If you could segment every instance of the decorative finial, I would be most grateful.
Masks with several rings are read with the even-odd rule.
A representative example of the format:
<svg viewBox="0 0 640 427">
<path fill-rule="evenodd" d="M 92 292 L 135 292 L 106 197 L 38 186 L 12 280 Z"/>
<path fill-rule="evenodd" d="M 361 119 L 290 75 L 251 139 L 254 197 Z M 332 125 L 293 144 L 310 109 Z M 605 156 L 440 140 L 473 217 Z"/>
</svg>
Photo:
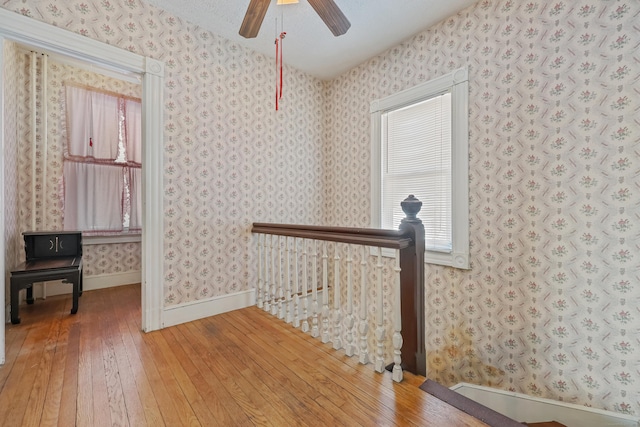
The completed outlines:
<svg viewBox="0 0 640 427">
<path fill-rule="evenodd" d="M 423 203 L 412 194 L 405 199 L 401 203 L 401 207 L 406 216 L 406 220 L 417 220 L 417 215 L 421 209 Z"/>
</svg>

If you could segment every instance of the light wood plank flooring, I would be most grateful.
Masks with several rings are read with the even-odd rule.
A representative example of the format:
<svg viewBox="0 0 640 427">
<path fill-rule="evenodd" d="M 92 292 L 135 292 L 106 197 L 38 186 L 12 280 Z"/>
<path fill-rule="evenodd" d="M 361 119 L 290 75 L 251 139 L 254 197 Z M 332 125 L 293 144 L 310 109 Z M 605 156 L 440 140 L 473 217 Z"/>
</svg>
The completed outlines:
<svg viewBox="0 0 640 427">
<path fill-rule="evenodd" d="M 236 311 L 146 334 L 140 331 L 140 285 L 131 285 L 83 293 L 77 315 L 69 315 L 71 296 L 51 297 L 21 308 L 21 325 L 6 325 L 6 364 L 0 368 L 0 421 L 3 426 L 182 426 L 359 426 L 486 426 L 479 421 L 418 389 L 424 378 L 410 375 L 402 384 L 394 384 L 389 374 L 375 374 L 371 365 L 361 367 L 355 357 L 351 359 L 254 307 Z"/>
</svg>

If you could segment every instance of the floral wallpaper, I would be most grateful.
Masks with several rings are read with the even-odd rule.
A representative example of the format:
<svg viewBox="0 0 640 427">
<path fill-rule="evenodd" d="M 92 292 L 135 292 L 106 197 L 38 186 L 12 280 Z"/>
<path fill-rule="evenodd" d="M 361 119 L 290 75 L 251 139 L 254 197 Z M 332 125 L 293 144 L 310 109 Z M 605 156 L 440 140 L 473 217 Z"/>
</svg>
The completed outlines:
<svg viewBox="0 0 640 427">
<path fill-rule="evenodd" d="M 19 213 L 16 232 L 12 244 L 20 248 L 19 259 L 24 260 L 23 239 L 21 233 L 26 230 L 63 230 L 63 222 L 61 182 L 63 163 L 63 148 L 66 143 L 66 120 L 64 102 L 64 82 L 71 82 L 135 97 L 141 97 L 141 87 L 139 83 L 126 81 L 85 69 L 56 58 L 47 58 L 47 127 L 46 156 L 44 151 L 45 143 L 42 133 L 44 127 L 43 110 L 36 111 L 37 123 L 36 173 L 33 177 L 32 164 L 33 150 L 31 124 L 32 117 L 31 94 L 31 53 L 18 47 L 12 69 L 19 70 L 16 96 L 6 99 L 15 99 L 17 128 L 18 140 L 25 142 L 17 145 L 17 153 L 7 158 L 14 158 L 18 161 L 6 163 L 16 166 L 13 185 L 18 185 L 18 200 L 16 208 Z M 84 273 L 86 277 L 98 275 L 141 270 L 141 243 L 136 243 L 102 245 L 84 245 L 83 252 Z M 36 64 L 36 94 L 38 106 L 42 105 L 42 84 L 44 64 L 43 56 L 38 53 Z M 35 179 L 36 186 L 35 194 L 31 190 Z M 34 196 L 36 210 L 32 209 Z M 15 261 L 7 265 L 14 266 Z"/>
<path fill-rule="evenodd" d="M 470 71 L 470 172 L 472 267 L 469 271 L 426 265 L 428 376 L 447 385 L 465 381 L 632 414 L 640 414 L 640 343 L 637 339 L 640 295 L 637 233 L 639 124 L 634 116 L 639 106 L 637 45 L 640 3 L 622 0 L 482 1 L 330 82 L 322 82 L 286 67 L 285 99 L 280 112 L 273 111 L 272 61 L 138 0 L 69 1 L 63 6 L 40 0 L 7 0 L 1 7 L 166 62 L 164 162 L 164 245 L 165 305 L 169 306 L 249 289 L 255 266 L 249 226 L 253 221 L 328 224 L 339 226 L 369 226 L 370 156 L 369 102 L 466 65 Z"/>
<path fill-rule="evenodd" d="M 256 277 L 255 248 L 250 231 L 252 222 L 317 223 L 321 222 L 323 205 L 322 134 L 322 83 L 293 69 L 285 68 L 284 96 L 280 111 L 275 112 L 273 86 L 275 76 L 271 60 L 198 28 L 180 24 L 171 17 L 162 15 L 157 23 L 165 29 L 161 37 L 153 38 L 166 63 L 165 170 L 165 305 L 172 305 L 250 289 L 249 277 Z"/>
<path fill-rule="evenodd" d="M 328 194 L 326 223 L 345 226 L 367 226 L 370 221 L 370 147 L 369 102 L 464 66 L 470 69 L 470 193 L 472 269 L 462 270 L 426 265 L 428 377 L 448 385 L 464 381 L 631 414 L 640 414 L 640 313 L 637 308 L 640 298 L 637 207 L 640 203 L 637 111 L 640 104 L 638 46 L 640 3 L 629 1 L 486 1 L 480 2 L 326 84 L 325 91 L 327 109 L 325 187 Z"/>
</svg>

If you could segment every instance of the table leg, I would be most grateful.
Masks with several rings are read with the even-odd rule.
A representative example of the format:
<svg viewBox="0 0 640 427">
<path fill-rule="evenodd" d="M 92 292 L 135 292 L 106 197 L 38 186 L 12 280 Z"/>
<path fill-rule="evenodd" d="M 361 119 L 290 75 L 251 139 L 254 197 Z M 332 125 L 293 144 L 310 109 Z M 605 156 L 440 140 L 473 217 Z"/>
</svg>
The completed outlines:
<svg viewBox="0 0 640 427">
<path fill-rule="evenodd" d="M 80 288 L 80 279 L 81 278 L 77 277 L 73 280 L 72 302 L 71 314 L 76 314 L 78 309 L 78 300 Z"/>
<path fill-rule="evenodd" d="M 79 296 L 82 296 L 83 290 L 83 277 L 82 268 L 80 268 L 79 277 Z"/>
<path fill-rule="evenodd" d="M 19 303 L 18 299 L 19 295 L 19 288 L 18 284 L 11 281 L 10 289 L 11 291 L 10 300 L 11 298 L 11 324 L 20 324 L 19 309 Z"/>
<path fill-rule="evenodd" d="M 28 286 L 26 290 L 26 302 L 29 304 L 34 304 L 33 291 L 33 284 L 32 284 Z"/>
</svg>

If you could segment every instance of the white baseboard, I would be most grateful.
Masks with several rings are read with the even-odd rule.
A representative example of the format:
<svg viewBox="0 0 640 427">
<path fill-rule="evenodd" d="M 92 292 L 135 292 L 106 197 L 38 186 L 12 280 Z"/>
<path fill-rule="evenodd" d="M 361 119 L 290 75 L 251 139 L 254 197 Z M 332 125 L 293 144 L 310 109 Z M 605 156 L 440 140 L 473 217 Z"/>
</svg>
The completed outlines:
<svg viewBox="0 0 640 427">
<path fill-rule="evenodd" d="M 141 271 L 134 271 L 112 274 L 108 274 L 85 277 L 83 283 L 83 290 L 87 291 L 131 284 L 141 283 Z"/>
<path fill-rule="evenodd" d="M 465 383 L 460 383 L 450 388 L 458 393 L 517 421 L 531 423 L 535 422 L 556 421 L 568 426 L 593 427 L 609 426 L 614 427 L 636 427 L 640 425 L 640 418 L 632 416 L 549 399 L 539 398 L 518 393 Z"/>
<path fill-rule="evenodd" d="M 234 310 L 248 307 L 255 304 L 255 289 L 246 291 L 225 295 L 202 301 L 196 301 L 166 308 L 163 311 L 162 327 L 168 327 L 208 317 Z"/>
<path fill-rule="evenodd" d="M 92 276 L 85 276 L 83 279 L 83 291 L 88 291 L 136 283 L 141 283 L 141 270 L 119 273 L 98 275 Z M 44 296 L 52 296 L 72 293 L 72 285 L 58 281 L 45 282 Z M 34 287 L 34 298 L 43 298 L 43 285 L 36 284 Z"/>
</svg>

